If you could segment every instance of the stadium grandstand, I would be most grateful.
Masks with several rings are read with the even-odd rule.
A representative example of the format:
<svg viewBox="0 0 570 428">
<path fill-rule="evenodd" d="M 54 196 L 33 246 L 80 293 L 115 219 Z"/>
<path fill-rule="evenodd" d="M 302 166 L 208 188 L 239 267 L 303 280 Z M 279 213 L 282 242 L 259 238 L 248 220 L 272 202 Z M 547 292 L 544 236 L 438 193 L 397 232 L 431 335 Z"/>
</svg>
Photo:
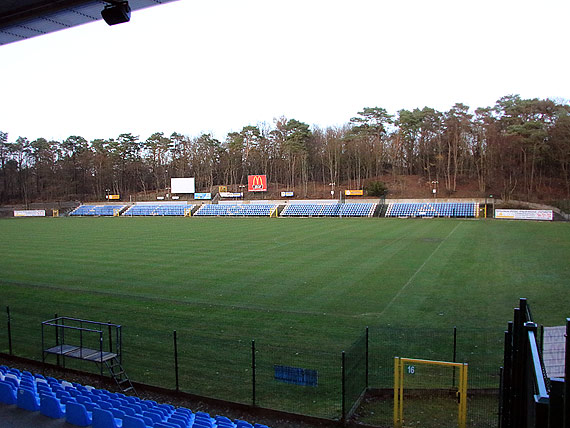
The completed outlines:
<svg viewBox="0 0 570 428">
<path fill-rule="evenodd" d="M 278 205 L 274 204 L 205 204 L 198 209 L 194 215 L 197 216 L 270 216 L 277 209 Z"/>
<path fill-rule="evenodd" d="M 137 203 L 126 210 L 122 215 L 125 216 L 183 216 L 189 215 L 196 205 L 177 203 L 173 204 L 161 203 L 160 204 L 154 203 Z"/>
<path fill-rule="evenodd" d="M 128 205 L 81 205 L 69 214 L 71 216 L 118 216 Z"/>
<path fill-rule="evenodd" d="M 388 204 L 385 216 L 388 217 L 477 217 L 479 210 L 479 204 L 474 202 L 445 202 L 439 203 L 435 202 L 423 203 L 416 203 L 418 202 L 408 203 L 399 202 Z"/>
<path fill-rule="evenodd" d="M 69 425 L 98 428 L 148 428 L 268 428 L 268 425 L 252 424 L 243 420 L 217 415 L 213 417 L 208 413 L 199 411 L 193 412 L 189 409 L 168 404 L 161 404 L 157 402 L 93 387 L 16 369 L 0 365 L 0 401 L 3 405 L 3 426 L 11 426 L 7 415 L 11 407 L 45 416 L 44 424 L 54 420 L 61 420 L 61 427 Z M 41 417 L 35 421 L 41 423 Z M 48 426 L 60 426 L 51 424 Z"/>
<path fill-rule="evenodd" d="M 286 217 L 370 217 L 374 214 L 377 204 L 371 203 L 327 203 L 311 202 L 305 203 L 299 202 L 295 203 L 293 202 L 286 205 L 285 209 L 281 212 L 281 216 Z"/>
<path fill-rule="evenodd" d="M 87 204 L 81 205 L 71 212 L 70 216 L 187 216 L 191 215 L 200 216 L 235 216 L 246 217 L 255 216 L 259 217 L 268 216 L 295 217 L 368 217 L 379 216 L 405 218 L 430 218 L 437 217 L 474 218 L 479 216 L 479 203 L 472 201 L 442 202 L 423 202 L 419 201 L 403 202 L 390 202 L 386 204 L 380 204 L 372 202 L 350 202 L 340 203 L 336 201 L 310 200 L 300 200 L 296 201 L 251 201 L 247 203 L 224 202 L 217 204 L 193 204 L 185 202 L 140 202 L 130 205 L 109 205 Z"/>
</svg>

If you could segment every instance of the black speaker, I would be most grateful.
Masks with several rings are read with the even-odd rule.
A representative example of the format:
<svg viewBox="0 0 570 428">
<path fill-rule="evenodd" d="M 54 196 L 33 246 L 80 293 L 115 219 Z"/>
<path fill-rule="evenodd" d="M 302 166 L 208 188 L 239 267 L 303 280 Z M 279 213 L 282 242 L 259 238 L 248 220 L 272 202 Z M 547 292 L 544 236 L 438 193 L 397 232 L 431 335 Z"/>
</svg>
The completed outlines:
<svg viewBox="0 0 570 428">
<path fill-rule="evenodd" d="M 101 15 L 105 22 L 109 25 L 114 25 L 130 21 L 131 9 L 127 1 L 122 2 L 109 5 L 105 6 L 101 13 Z"/>
</svg>

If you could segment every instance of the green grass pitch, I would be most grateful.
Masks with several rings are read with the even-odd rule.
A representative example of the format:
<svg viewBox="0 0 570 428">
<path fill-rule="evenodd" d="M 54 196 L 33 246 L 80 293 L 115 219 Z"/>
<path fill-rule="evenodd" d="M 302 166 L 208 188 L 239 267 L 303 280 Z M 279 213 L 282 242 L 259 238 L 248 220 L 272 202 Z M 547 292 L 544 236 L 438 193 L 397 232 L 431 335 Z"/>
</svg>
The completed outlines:
<svg viewBox="0 0 570 428">
<path fill-rule="evenodd" d="M 546 325 L 561 325 L 568 314 L 568 281 L 570 277 L 570 225 L 562 223 L 440 219 L 420 220 L 380 219 L 162 218 L 81 218 L 13 219 L 0 221 L 0 281 L 2 306 L 11 306 L 16 354 L 41 359 L 39 323 L 55 314 L 123 324 L 128 367 L 135 380 L 172 387 L 172 330 L 177 330 L 182 346 L 183 387 L 188 391 L 245 402 L 249 393 L 221 392 L 218 380 L 228 376 L 247 391 L 251 338 L 272 358 L 261 359 L 260 365 L 279 362 L 283 349 L 292 349 L 299 360 L 283 358 L 287 364 L 305 368 L 315 357 L 302 361 L 303 350 L 321 352 L 323 360 L 349 347 L 365 327 L 484 328 L 503 331 L 520 297 L 527 297 L 538 321 Z M 0 351 L 7 352 L 6 328 L 0 328 Z M 206 374 L 211 381 L 195 386 L 192 380 Z"/>
</svg>

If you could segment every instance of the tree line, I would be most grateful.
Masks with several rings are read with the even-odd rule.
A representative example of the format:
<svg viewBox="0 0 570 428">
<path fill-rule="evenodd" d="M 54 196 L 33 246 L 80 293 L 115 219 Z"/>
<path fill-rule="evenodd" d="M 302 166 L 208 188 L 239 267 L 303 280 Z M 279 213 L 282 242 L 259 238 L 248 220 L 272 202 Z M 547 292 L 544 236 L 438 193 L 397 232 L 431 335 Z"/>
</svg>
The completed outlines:
<svg viewBox="0 0 570 428">
<path fill-rule="evenodd" d="M 62 141 L 50 141 L 42 137 L 31 142 L 23 136 L 11 141 L 7 133 L 0 131 L 0 203 L 75 199 L 84 200 L 103 199 L 107 193 L 125 195 L 167 190 L 171 177 L 195 177 L 197 191 L 209 191 L 219 184 L 235 190 L 247 182 L 248 174 L 266 174 L 271 187 L 280 190 L 295 189 L 300 197 L 310 194 L 310 183 L 343 183 L 349 188 L 357 189 L 382 176 L 416 175 L 435 182 L 450 196 L 456 191 L 460 179 L 476 182 L 482 195 L 491 188 L 505 199 L 514 197 L 532 199 L 543 185 L 561 186 L 570 197 L 570 107 L 569 103 L 547 99 L 524 99 L 515 94 L 500 98 L 493 107 L 477 108 L 472 113 L 468 106 L 458 103 L 444 113 L 428 107 L 398 111 L 394 116 L 381 107 L 365 108 L 342 126 L 319 128 L 294 119 L 279 118 L 269 125 L 244 126 L 240 132 L 229 132 L 222 142 L 208 133 L 193 138 L 175 132 L 169 136 L 157 131 L 144 141 L 131 133 L 120 134 L 117 138 L 88 140 L 80 136 L 71 136 Z"/>
</svg>

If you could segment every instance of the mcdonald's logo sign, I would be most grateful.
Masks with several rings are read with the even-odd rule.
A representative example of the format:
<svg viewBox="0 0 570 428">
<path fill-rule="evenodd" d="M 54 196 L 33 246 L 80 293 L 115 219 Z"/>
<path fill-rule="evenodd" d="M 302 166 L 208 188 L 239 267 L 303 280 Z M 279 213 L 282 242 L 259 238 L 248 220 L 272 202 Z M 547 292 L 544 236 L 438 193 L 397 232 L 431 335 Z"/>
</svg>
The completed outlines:
<svg viewBox="0 0 570 428">
<path fill-rule="evenodd" d="M 248 191 L 254 192 L 267 191 L 267 180 L 266 175 L 249 175 L 248 178 Z"/>
</svg>

